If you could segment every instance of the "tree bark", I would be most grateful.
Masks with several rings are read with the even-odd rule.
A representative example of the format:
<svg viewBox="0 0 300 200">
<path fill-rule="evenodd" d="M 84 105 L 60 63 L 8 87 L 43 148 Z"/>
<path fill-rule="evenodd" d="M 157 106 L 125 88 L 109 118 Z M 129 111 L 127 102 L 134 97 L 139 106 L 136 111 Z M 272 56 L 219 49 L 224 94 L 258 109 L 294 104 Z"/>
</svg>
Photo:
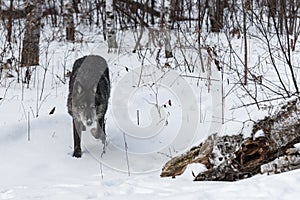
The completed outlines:
<svg viewBox="0 0 300 200">
<path fill-rule="evenodd" d="M 242 2 L 243 10 L 243 29 L 244 45 L 244 85 L 247 85 L 248 75 L 248 52 L 247 35 L 247 15 L 246 2 Z"/>
<path fill-rule="evenodd" d="M 162 8 L 164 13 L 165 19 L 163 19 L 164 23 L 163 30 L 164 28 L 165 42 L 165 56 L 166 58 L 170 58 L 173 57 L 171 45 L 171 32 L 170 34 L 172 27 L 172 21 L 173 21 L 171 17 L 172 10 L 174 10 L 174 6 L 175 1 L 173 0 L 166 0 L 161 2 L 164 2 Z"/>
<path fill-rule="evenodd" d="M 224 0 L 217 0 L 208 3 L 210 3 L 210 13 L 211 31 L 214 32 L 220 32 L 223 27 L 223 20 L 224 4 L 225 4 Z M 212 4 L 215 3 L 215 5 Z"/>
<path fill-rule="evenodd" d="M 106 0 L 106 23 L 107 35 L 108 51 L 112 50 L 110 49 L 114 49 L 118 48 L 118 46 L 116 40 L 116 30 L 115 23 L 114 18 L 115 20 L 114 9 L 113 0 Z"/>
<path fill-rule="evenodd" d="M 65 6 L 65 12 L 64 17 L 66 28 L 66 40 L 74 42 L 75 40 L 75 30 L 74 19 L 73 15 L 74 11 L 72 1 L 69 1 Z"/>
<path fill-rule="evenodd" d="M 21 66 L 30 66 L 39 65 L 39 48 L 40 34 L 42 11 L 42 1 L 40 0 L 32 0 L 26 2 L 25 12 L 27 13 L 26 20 L 25 31 L 23 41 L 22 53 L 21 62 Z"/>
<path fill-rule="evenodd" d="M 8 18 L 7 27 L 6 25 L 7 29 L 7 40 L 9 44 L 11 43 L 12 35 L 13 19 L 12 13 L 13 9 L 13 0 L 10 0 L 9 14 Z"/>
</svg>

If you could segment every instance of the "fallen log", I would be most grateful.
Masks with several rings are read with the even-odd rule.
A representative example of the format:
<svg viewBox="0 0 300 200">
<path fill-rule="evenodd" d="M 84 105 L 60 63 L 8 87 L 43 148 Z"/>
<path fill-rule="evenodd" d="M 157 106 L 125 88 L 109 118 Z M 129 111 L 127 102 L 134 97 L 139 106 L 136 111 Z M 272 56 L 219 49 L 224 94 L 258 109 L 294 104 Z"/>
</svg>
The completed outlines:
<svg viewBox="0 0 300 200">
<path fill-rule="evenodd" d="M 209 136 L 204 142 L 182 155 L 174 158 L 167 162 L 163 168 L 161 173 L 161 177 L 175 177 L 181 175 L 189 164 L 194 163 L 200 163 L 206 166 L 207 170 L 195 176 L 195 181 L 234 181 L 250 177 L 259 173 L 266 173 L 270 174 L 283 172 L 300 168 L 299 146 L 297 149 L 294 145 L 300 142 L 300 100 L 296 99 L 289 102 L 272 115 L 264 119 L 254 123 L 250 138 L 244 138 L 242 134 L 230 136 L 219 136 L 216 134 Z"/>
</svg>

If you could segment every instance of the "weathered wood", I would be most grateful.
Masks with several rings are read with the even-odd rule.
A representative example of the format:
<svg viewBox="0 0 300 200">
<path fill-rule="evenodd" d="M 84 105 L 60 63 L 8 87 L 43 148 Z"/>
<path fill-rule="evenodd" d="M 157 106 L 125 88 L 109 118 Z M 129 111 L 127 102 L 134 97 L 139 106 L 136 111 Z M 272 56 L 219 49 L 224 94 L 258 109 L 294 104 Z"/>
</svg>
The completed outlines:
<svg viewBox="0 0 300 200">
<path fill-rule="evenodd" d="M 199 163 L 204 164 L 208 170 L 200 173 L 195 178 L 196 181 L 234 181 L 250 177 L 259 173 L 277 173 L 300 168 L 299 147 L 295 148 L 294 145 L 300 142 L 300 100 L 297 99 L 289 102 L 278 110 L 275 114 L 255 123 L 252 130 L 252 136 L 244 139 L 242 135 L 226 136 L 221 137 L 216 134 L 211 136 L 197 147 L 193 147 L 190 151 L 180 156 L 174 158 L 167 162 L 162 171 L 161 177 L 174 177 L 183 173 L 189 163 Z"/>
<path fill-rule="evenodd" d="M 208 156 L 212 153 L 214 144 L 215 136 L 217 135 L 211 135 L 213 136 L 209 136 L 207 140 L 203 143 L 202 143 L 198 146 L 193 148 L 188 152 L 182 156 L 176 157 L 167 162 L 162 171 L 161 176 L 162 177 L 167 177 L 171 176 L 174 177 L 182 174 L 185 170 L 188 164 L 195 163 L 200 163 L 204 164 L 208 169 L 211 165 L 209 161 Z"/>
<path fill-rule="evenodd" d="M 300 168 L 300 156 L 298 151 L 297 155 L 290 155 L 282 156 L 275 160 L 261 166 L 261 168 L 260 172 L 263 173 L 271 174 L 275 174 L 292 170 Z"/>
<path fill-rule="evenodd" d="M 194 147 L 188 152 L 180 156 L 174 158 L 167 162 L 162 171 L 161 177 L 174 177 L 182 174 L 185 170 L 188 164 L 195 163 L 200 163 L 205 165 L 209 169 L 213 168 L 213 167 L 218 165 L 228 159 L 228 156 L 232 156 L 239 146 L 242 140 L 242 135 L 226 136 L 220 137 L 216 135 L 218 134 L 214 134 L 210 136 L 206 140 L 198 146 Z M 218 151 L 215 150 L 218 149 Z"/>
</svg>

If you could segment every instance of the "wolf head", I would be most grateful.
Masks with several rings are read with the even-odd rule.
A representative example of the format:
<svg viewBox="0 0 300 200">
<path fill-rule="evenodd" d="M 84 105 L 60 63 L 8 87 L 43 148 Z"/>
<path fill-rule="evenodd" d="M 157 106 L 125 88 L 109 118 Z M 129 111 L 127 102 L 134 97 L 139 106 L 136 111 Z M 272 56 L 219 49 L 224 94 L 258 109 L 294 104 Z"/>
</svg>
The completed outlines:
<svg viewBox="0 0 300 200">
<path fill-rule="evenodd" d="M 85 128 L 88 127 L 96 127 L 97 119 L 98 119 L 96 109 L 96 101 L 95 103 L 96 91 L 97 87 L 95 86 L 91 88 L 88 88 L 82 85 L 79 81 L 75 81 L 75 86 L 73 92 L 73 114 L 77 121 L 81 122 L 84 126 Z"/>
</svg>

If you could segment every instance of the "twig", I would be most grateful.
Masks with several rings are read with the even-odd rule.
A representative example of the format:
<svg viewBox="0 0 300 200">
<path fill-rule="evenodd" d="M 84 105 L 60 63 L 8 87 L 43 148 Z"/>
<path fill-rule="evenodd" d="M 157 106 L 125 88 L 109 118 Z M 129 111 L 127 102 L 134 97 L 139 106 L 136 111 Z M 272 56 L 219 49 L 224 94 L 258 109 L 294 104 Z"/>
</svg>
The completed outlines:
<svg viewBox="0 0 300 200">
<path fill-rule="evenodd" d="M 148 49 L 146 49 L 145 53 L 142 58 L 141 67 L 140 74 L 138 82 L 137 87 L 139 87 L 141 83 L 142 76 L 144 65 L 144 60 L 146 56 L 147 52 Z"/>
<path fill-rule="evenodd" d="M 128 176 L 130 176 L 130 167 L 129 162 L 128 151 L 128 147 L 125 134 L 123 131 L 123 136 L 124 140 L 125 150 L 126 160 L 127 164 Z"/>
<path fill-rule="evenodd" d="M 36 99 L 36 117 L 38 117 L 39 111 L 39 79 L 37 82 L 37 92 L 36 96 L 37 94 Z"/>
<path fill-rule="evenodd" d="M 66 81 L 65 81 L 58 76 L 57 74 L 56 77 L 57 78 L 64 84 L 66 84 Z"/>
<path fill-rule="evenodd" d="M 282 97 L 278 97 L 270 99 L 265 99 L 260 101 L 254 102 L 247 104 L 243 104 L 242 106 L 238 106 L 230 109 L 230 110 L 242 108 L 246 106 L 250 106 L 255 105 L 262 103 L 267 102 L 278 100 L 287 98 L 290 96 L 282 96 L 284 97 L 280 96 Z"/>
<path fill-rule="evenodd" d="M 99 162 L 100 166 L 100 169 L 101 179 L 104 180 L 103 171 L 102 164 L 103 163 Z"/>
<path fill-rule="evenodd" d="M 191 75 L 186 75 L 182 74 L 179 76 L 189 78 L 193 78 L 203 80 L 208 80 L 208 78 L 207 77 L 203 77 Z M 210 78 L 210 81 L 221 81 L 217 79 L 214 79 Z"/>
<path fill-rule="evenodd" d="M 41 66 L 40 66 L 43 70 L 44 68 L 44 73 L 43 77 L 42 86 L 40 97 L 40 101 L 42 98 L 42 97 L 44 89 L 45 84 L 46 74 L 48 70 L 48 68 L 50 64 L 51 58 L 48 58 L 49 52 L 49 48 L 51 40 L 48 39 L 47 42 L 47 46 L 45 48 L 45 67 Z M 52 69 L 53 71 L 53 68 Z"/>
<path fill-rule="evenodd" d="M 41 91 L 40 96 L 40 102 L 42 99 L 43 93 L 45 85 L 46 74 L 47 72 L 47 66 L 44 70 L 44 73 L 43 78 Z"/>
<path fill-rule="evenodd" d="M 42 101 L 41 100 L 37 108 L 37 114 L 38 114 L 40 110 L 42 105 L 45 101 L 50 95 L 50 93 L 46 95 Z M 38 116 L 37 115 L 37 117 L 38 117 Z"/>
<path fill-rule="evenodd" d="M 140 123 L 139 110 L 137 110 L 137 124 L 139 127 Z"/>
<path fill-rule="evenodd" d="M 27 138 L 29 142 L 30 140 L 30 112 L 28 112 L 28 116 L 27 121 L 28 121 L 27 132 Z"/>
<path fill-rule="evenodd" d="M 1 101 L 0 102 L 0 107 L 4 101 L 9 88 L 10 88 L 11 84 L 13 81 L 14 80 L 10 81 L 8 85 L 5 90 L 4 94 Z"/>
<path fill-rule="evenodd" d="M 157 153 L 166 157 L 170 159 L 174 158 L 172 156 L 167 154 L 168 153 L 161 152 L 157 152 Z M 171 155 L 171 152 L 170 153 Z"/>
</svg>

